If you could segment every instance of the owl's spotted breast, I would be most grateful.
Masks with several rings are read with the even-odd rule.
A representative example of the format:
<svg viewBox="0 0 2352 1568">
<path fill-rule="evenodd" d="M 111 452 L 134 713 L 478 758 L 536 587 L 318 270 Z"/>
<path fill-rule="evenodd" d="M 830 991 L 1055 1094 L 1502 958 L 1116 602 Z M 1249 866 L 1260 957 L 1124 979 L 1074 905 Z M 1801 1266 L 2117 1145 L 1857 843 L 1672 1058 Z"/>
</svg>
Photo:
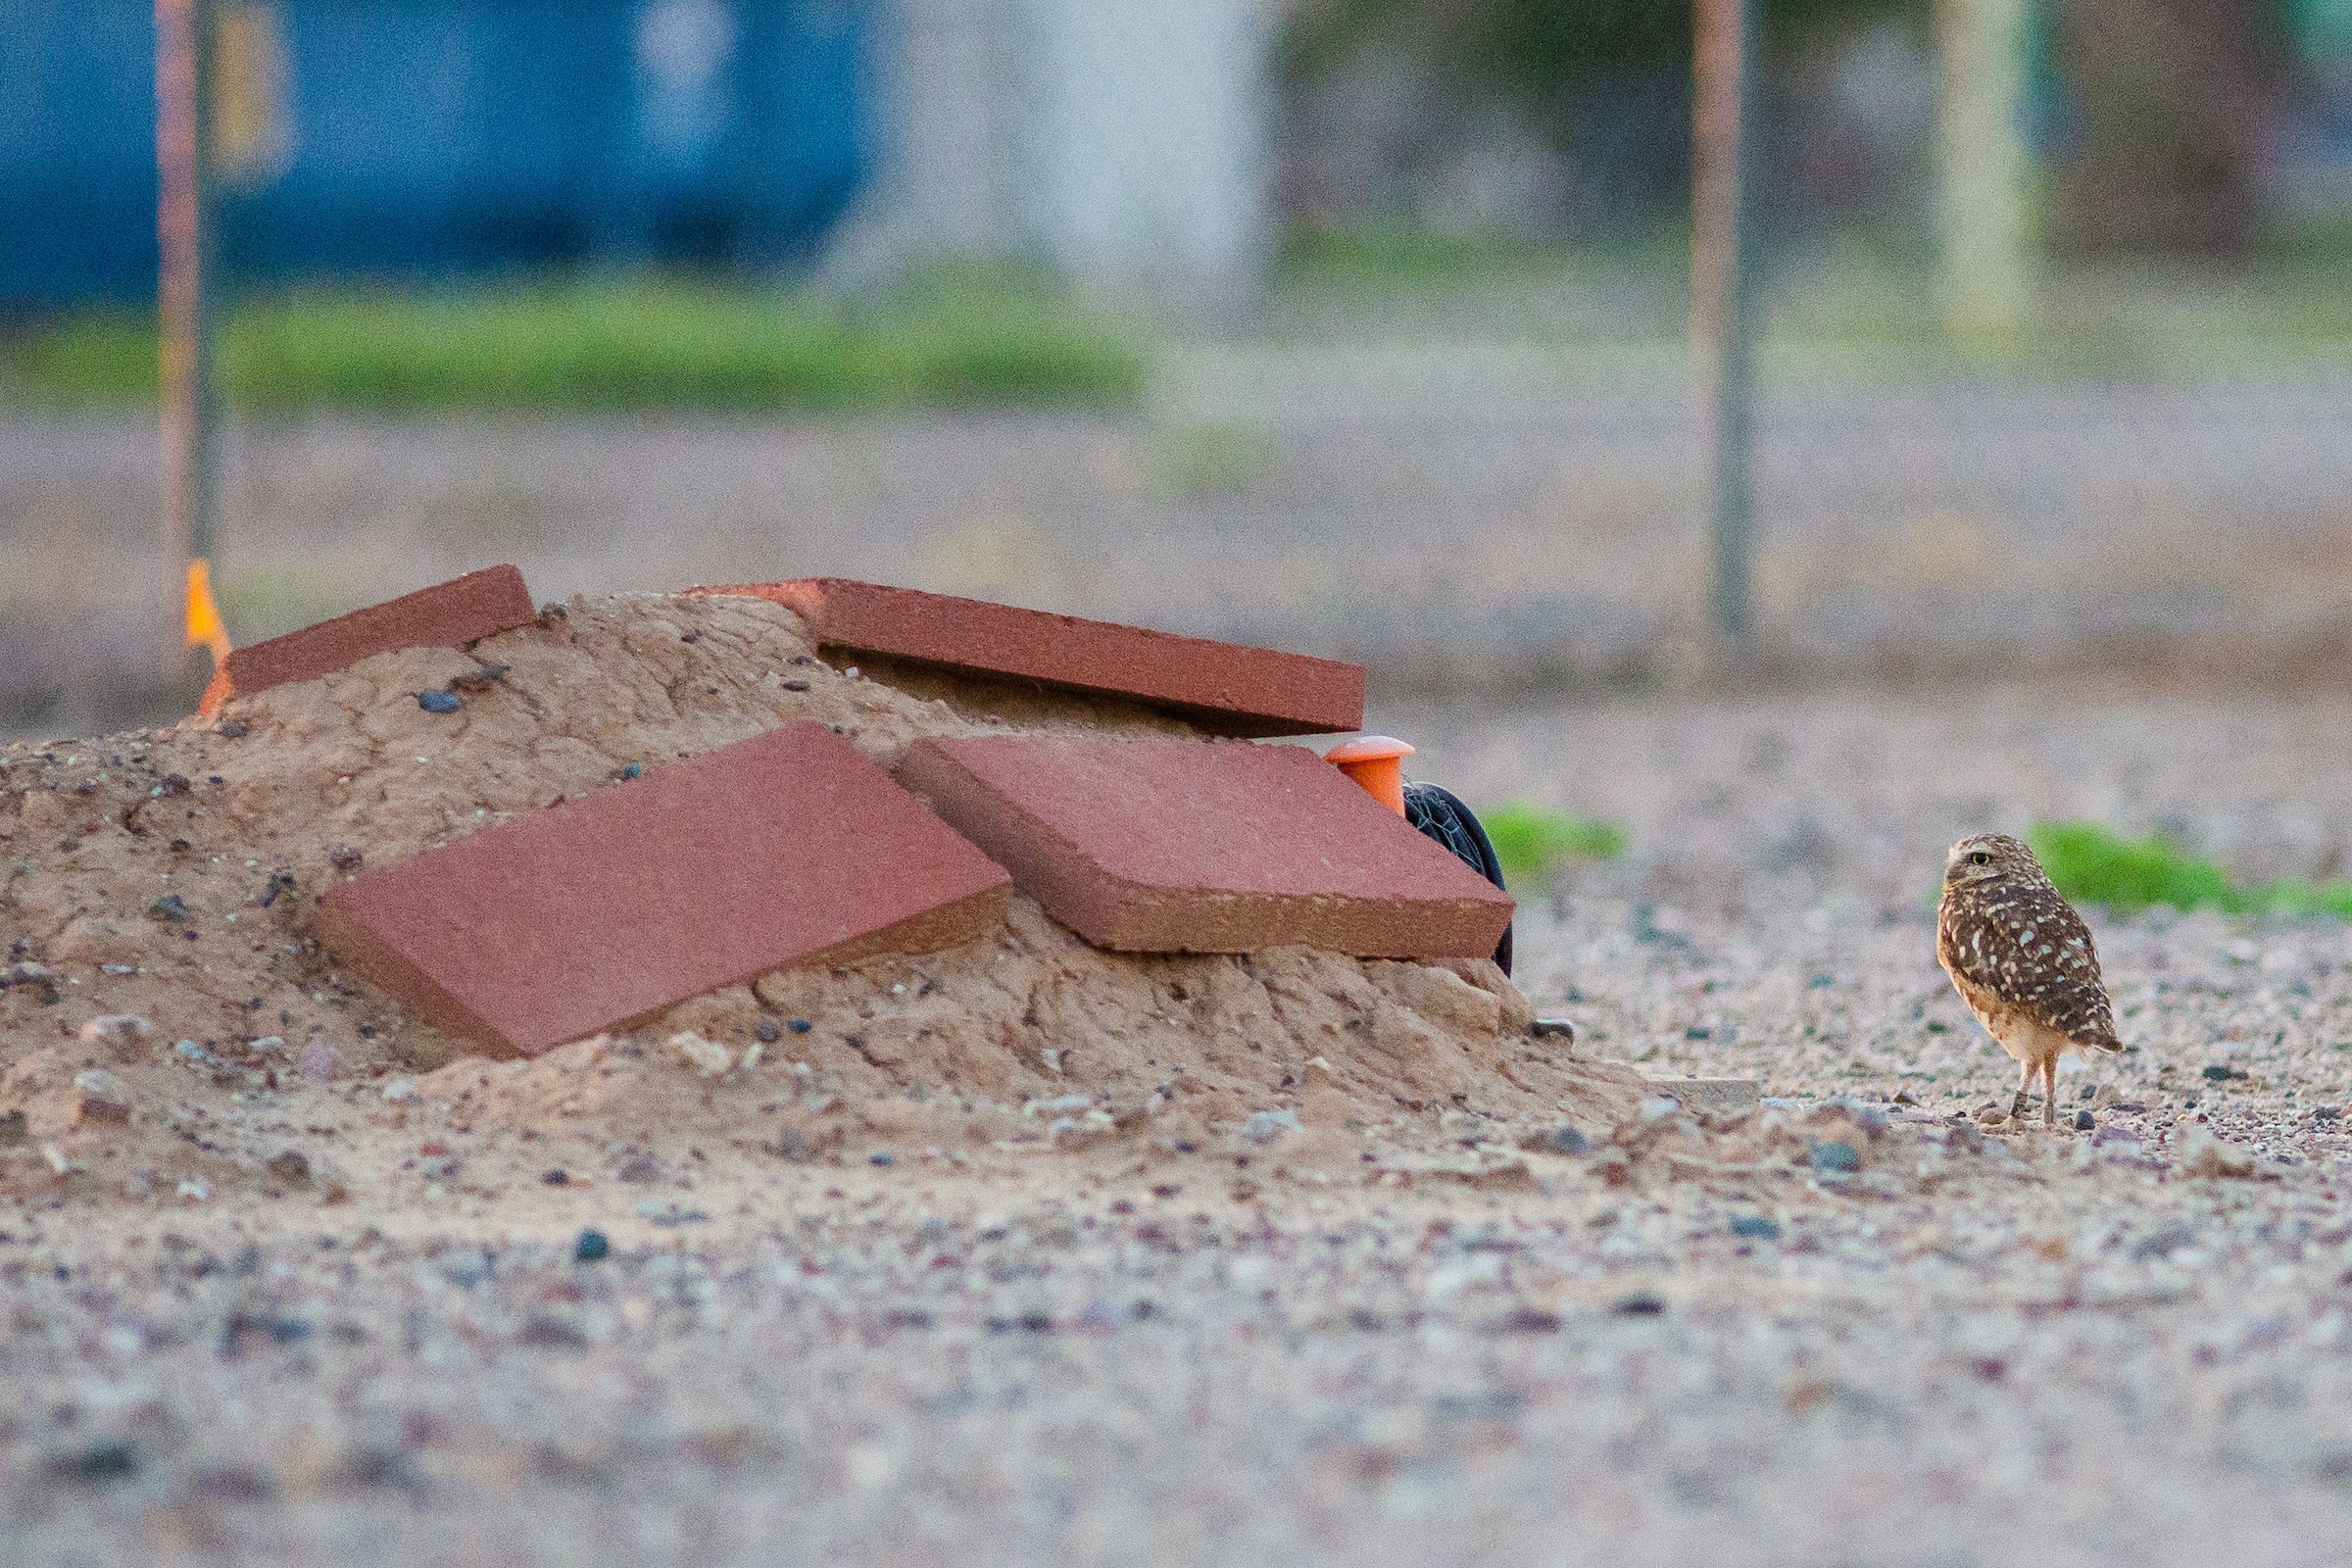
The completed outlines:
<svg viewBox="0 0 2352 1568">
<path fill-rule="evenodd" d="M 1987 1027 L 1999 1034 L 1989 1013 L 2010 1013 L 2053 1031 L 2082 1048 L 2105 1052 L 2122 1051 L 2090 933 L 2075 910 L 2043 876 L 2007 876 L 1947 886 L 1939 912 L 1937 957 Z"/>
</svg>

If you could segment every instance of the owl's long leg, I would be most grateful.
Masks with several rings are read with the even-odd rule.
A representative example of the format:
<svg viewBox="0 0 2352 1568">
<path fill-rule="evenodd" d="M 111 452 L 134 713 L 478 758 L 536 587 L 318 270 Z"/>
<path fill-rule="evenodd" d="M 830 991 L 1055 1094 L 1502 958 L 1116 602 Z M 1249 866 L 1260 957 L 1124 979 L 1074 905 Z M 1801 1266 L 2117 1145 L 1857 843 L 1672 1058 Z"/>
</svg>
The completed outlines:
<svg viewBox="0 0 2352 1568">
<path fill-rule="evenodd" d="M 2041 1069 L 2044 1088 L 2043 1102 L 2043 1119 L 2045 1127 L 2054 1127 L 2056 1091 L 2055 1076 L 2058 1057 L 2052 1056 L 2043 1063 Z"/>
<path fill-rule="evenodd" d="M 2022 1064 L 2021 1082 L 2014 1098 L 2010 1116 L 2021 1121 L 2026 1111 L 2028 1095 L 2035 1074 L 2035 1064 L 2029 1060 Z"/>
</svg>

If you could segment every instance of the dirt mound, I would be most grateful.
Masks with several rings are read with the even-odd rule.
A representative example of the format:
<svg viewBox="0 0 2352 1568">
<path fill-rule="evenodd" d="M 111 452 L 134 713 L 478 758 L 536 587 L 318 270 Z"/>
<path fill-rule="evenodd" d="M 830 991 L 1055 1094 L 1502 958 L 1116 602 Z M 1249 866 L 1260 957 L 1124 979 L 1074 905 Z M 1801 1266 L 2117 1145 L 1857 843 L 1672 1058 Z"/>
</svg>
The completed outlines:
<svg viewBox="0 0 2352 1568">
<path fill-rule="evenodd" d="M 329 1186 L 387 1155 L 368 1130 L 438 1108 L 453 1129 L 659 1151 L 716 1141 L 806 1159 L 869 1151 L 1122 1144 L 1183 1152 L 1241 1138 L 1360 1159 L 1363 1135 L 1465 1115 L 1506 1125 L 1608 1124 L 1631 1112 L 1637 1080 L 1527 1036 L 1528 1004 L 1493 964 L 1361 961 L 1297 948 L 1240 956 L 1130 956 L 1092 950 L 1017 896 L 1005 926 L 960 949 L 833 970 L 781 973 L 687 1003 L 645 1030 L 569 1047 L 533 1063 L 481 1063 L 383 996 L 345 979 L 310 935 L 316 897 L 340 874 L 396 860 L 499 820 L 799 718 L 827 722 L 886 767 L 919 737 L 1070 728 L 1186 734 L 1187 726 L 1148 710 L 994 685 L 828 665 L 788 610 L 751 598 L 648 596 L 575 601 L 473 648 L 385 654 L 337 676 L 237 699 L 214 720 L 93 740 L 16 746 L 0 756 L 0 1182 L 61 1182 L 83 1170 L 107 1190 L 171 1195 L 229 1182 Z M 423 711 L 415 694 L 453 686 L 466 696 L 457 713 Z"/>
</svg>

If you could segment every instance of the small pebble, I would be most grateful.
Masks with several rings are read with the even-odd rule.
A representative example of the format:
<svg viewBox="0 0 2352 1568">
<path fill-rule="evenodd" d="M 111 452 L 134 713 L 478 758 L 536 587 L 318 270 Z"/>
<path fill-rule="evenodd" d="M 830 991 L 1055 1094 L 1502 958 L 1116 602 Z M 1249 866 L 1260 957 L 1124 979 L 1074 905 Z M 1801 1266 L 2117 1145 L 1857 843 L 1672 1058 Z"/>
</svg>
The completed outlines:
<svg viewBox="0 0 2352 1568">
<path fill-rule="evenodd" d="M 2192 1245 L 2195 1240 L 2195 1232 L 2184 1223 L 2176 1221 L 2161 1227 L 2136 1243 L 2130 1251 L 2134 1260 L 2162 1259 L 2170 1256 L 2172 1252 Z"/>
<path fill-rule="evenodd" d="M 805 1034 L 810 1032 L 813 1026 L 809 1020 L 803 1018 L 789 1019 L 786 1026 L 793 1034 Z"/>
<path fill-rule="evenodd" d="M 174 893 L 159 897 L 148 906 L 145 912 L 147 918 L 165 922 L 184 922 L 191 918 L 191 913 L 180 895 Z"/>
<path fill-rule="evenodd" d="M 560 1187 L 568 1185 L 570 1180 L 567 1171 L 561 1168 L 554 1168 L 545 1172 L 541 1179 L 545 1185 Z"/>
<path fill-rule="evenodd" d="M 129 1442 L 110 1438 L 98 1440 L 53 1460 L 49 1467 L 52 1473 L 64 1479 L 84 1485 L 105 1485 L 129 1479 L 140 1469 L 137 1452 Z"/>
<path fill-rule="evenodd" d="M 492 664 L 454 676 L 450 684 L 457 691 L 468 693 L 484 692 L 503 680 L 510 671 L 511 666 L 504 664 Z"/>
<path fill-rule="evenodd" d="M 2073 1124 L 2077 1131 L 2094 1131 L 2097 1125 L 2093 1112 L 2087 1109 L 2081 1109 L 2074 1114 Z"/>
<path fill-rule="evenodd" d="M 1777 1241 L 1782 1233 L 1780 1225 L 1770 1218 L 1752 1214 L 1735 1214 L 1730 1221 L 1730 1226 L 1734 1234 L 1743 1239 Z"/>
<path fill-rule="evenodd" d="M 133 1014 L 106 1014 L 89 1019 L 79 1029 L 79 1040 L 86 1045 L 102 1046 L 124 1056 L 133 1053 L 156 1033 L 153 1024 L 144 1017 Z"/>
<path fill-rule="evenodd" d="M 2227 1082 L 2233 1076 L 2232 1071 L 2229 1066 L 2221 1064 L 2209 1064 L 2202 1069 L 2202 1075 L 2206 1080 L 2216 1082 Z"/>
<path fill-rule="evenodd" d="M 1268 1144 L 1286 1133 L 1299 1131 L 1299 1124 L 1296 1110 L 1286 1108 L 1281 1110 L 1264 1109 L 1253 1112 L 1247 1120 L 1242 1135 L 1246 1141 L 1255 1144 Z"/>
<path fill-rule="evenodd" d="M 625 780 L 633 780 L 642 776 L 643 768 L 639 762 L 629 762 L 620 771 L 621 778 Z"/>
<path fill-rule="evenodd" d="M 418 707 L 426 712 L 447 714 L 459 711 L 463 706 L 463 700 L 456 692 L 444 689 L 435 689 L 417 692 L 416 699 Z"/>
<path fill-rule="evenodd" d="M 74 1081 L 78 1097 L 78 1112 L 81 1120 L 122 1123 L 129 1120 L 131 1112 L 130 1098 L 122 1083 L 110 1073 L 96 1068 L 77 1073 Z"/>
<path fill-rule="evenodd" d="M 869 1155 L 869 1163 L 876 1166 L 891 1166 L 896 1162 L 891 1152 L 877 1152 Z"/>
<path fill-rule="evenodd" d="M 593 1262 L 607 1258 L 611 1250 L 609 1240 L 602 1232 L 592 1229 L 586 1229 L 579 1233 L 574 1249 L 575 1260 L 581 1262 Z"/>
<path fill-rule="evenodd" d="M 304 1046 L 297 1060 L 303 1080 L 315 1086 L 323 1085 L 331 1081 L 342 1062 L 342 1054 L 322 1037 L 314 1035 Z"/>
<path fill-rule="evenodd" d="M 762 1044 L 773 1043 L 779 1039 L 782 1031 L 773 1020 L 762 1018 L 756 1025 L 754 1031 L 756 1040 Z"/>
<path fill-rule="evenodd" d="M 1622 1316 L 1658 1316 L 1666 1312 L 1666 1304 L 1662 1298 L 1653 1294 L 1642 1292 L 1637 1292 L 1620 1297 L 1613 1304 L 1611 1309 L 1614 1314 Z"/>
<path fill-rule="evenodd" d="M 1546 1131 L 1538 1142 L 1544 1152 L 1561 1155 L 1582 1155 L 1590 1151 L 1590 1141 L 1582 1131 L 1572 1125 L 1563 1125 Z"/>
<path fill-rule="evenodd" d="M 667 1042 L 667 1049 L 700 1075 L 713 1078 L 722 1076 L 733 1068 L 736 1059 L 727 1048 L 693 1031 L 681 1031 L 671 1036 Z"/>
<path fill-rule="evenodd" d="M 1860 1169 L 1859 1154 L 1852 1145 L 1839 1141 L 1815 1141 L 1808 1150 L 1808 1161 L 1814 1172 L 1822 1174 L 1850 1174 Z"/>
</svg>

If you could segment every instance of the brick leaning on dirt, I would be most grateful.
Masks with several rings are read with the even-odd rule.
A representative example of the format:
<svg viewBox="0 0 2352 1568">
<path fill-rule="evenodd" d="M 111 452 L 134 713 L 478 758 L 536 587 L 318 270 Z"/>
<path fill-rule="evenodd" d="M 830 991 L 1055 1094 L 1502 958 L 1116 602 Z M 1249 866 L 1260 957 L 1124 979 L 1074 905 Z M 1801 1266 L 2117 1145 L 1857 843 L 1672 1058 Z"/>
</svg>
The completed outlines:
<svg viewBox="0 0 2352 1568">
<path fill-rule="evenodd" d="M 1234 953 L 1158 932 L 1113 951 L 1056 919 L 1046 809 L 985 826 L 927 758 L 1242 756 L 1196 693 L 890 657 L 871 670 L 772 595 L 719 592 L 589 597 L 369 646 L 165 728 L 0 751 L 7 952 L 0 963 L 0 1289 L 13 1314 L 1 1384 L 0 1522 L 33 1561 L 130 1530 L 153 1547 L 416 1554 L 436 1540 L 592 1558 L 610 1550 L 582 1489 L 714 1510 L 782 1554 L 809 1559 L 988 1541 L 1022 1560 L 1060 1560 L 1072 1541 L 1163 1541 L 1219 1510 L 1238 1548 L 1329 1560 L 1444 1556 L 1469 1522 L 1494 1551 L 1555 1555 L 1564 1517 L 1592 1555 L 1630 1562 L 1943 1557 L 2259 1556 L 2347 1545 L 2339 1117 L 2352 1086 L 2340 927 L 2306 919 L 2089 908 L 2124 1051 L 2054 1064 L 2051 1121 L 1978 1115 L 2009 1067 L 1934 967 L 1940 849 L 2013 810 L 2063 814 L 2112 789 L 2226 812 L 2229 771 L 2267 766 L 2284 814 L 2340 826 L 2352 730 L 2333 697 L 2259 710 L 2104 691 L 1989 690 L 1959 716 L 1851 693 L 1667 698 L 1505 715 L 1393 704 L 1421 770 L 1482 804 L 1531 792 L 1626 823 L 1635 851 L 1491 887 L 1302 747 L 1261 776 L 1306 778 L 1390 859 L 1283 867 L 1299 907 L 1431 877 L 1518 925 L 1516 979 L 1485 957 L 1500 925 L 1349 954 L 1255 925 Z M 856 826 L 791 790 L 675 788 L 798 735 L 911 826 L 970 852 L 952 925 L 870 944 L 771 845 Z M 782 944 L 693 994 L 666 981 L 540 1038 L 461 1029 L 395 964 L 363 960 L 336 912 L 404 878 L 443 920 L 446 956 L 583 995 L 656 949 L 689 956 L 772 916 Z M 1115 909 L 1179 822 L 1139 791 L 1108 845 L 1061 844 Z M 1257 768 L 1185 775 L 1174 766 L 1248 845 Z M 421 874 L 501 843 L 542 845 L 458 892 Z M 887 885 L 909 871 L 853 831 L 827 864 Z M 552 864 L 578 941 L 536 942 Z M 2254 1473 L 2260 1508 L 2195 1507 Z"/>
</svg>

